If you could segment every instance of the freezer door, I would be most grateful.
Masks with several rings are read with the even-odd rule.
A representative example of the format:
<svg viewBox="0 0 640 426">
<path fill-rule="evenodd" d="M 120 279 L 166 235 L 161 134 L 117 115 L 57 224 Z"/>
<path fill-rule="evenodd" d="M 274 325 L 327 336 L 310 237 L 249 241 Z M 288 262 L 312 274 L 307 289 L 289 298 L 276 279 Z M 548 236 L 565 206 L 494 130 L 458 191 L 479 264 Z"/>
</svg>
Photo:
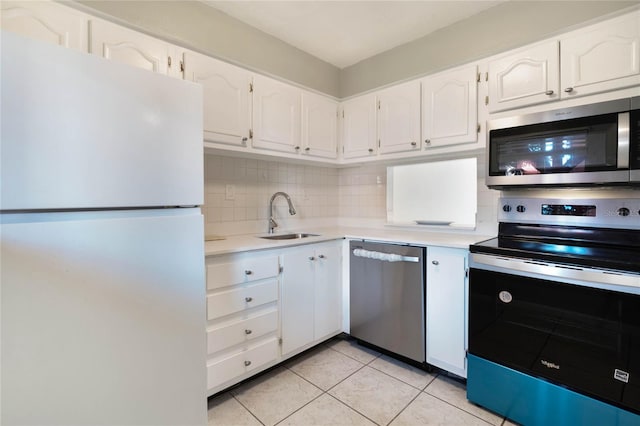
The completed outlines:
<svg viewBox="0 0 640 426">
<path fill-rule="evenodd" d="M 198 209 L 165 209 L 138 212 L 2 215 L 0 249 L 2 368 L 1 424 L 76 425 L 204 425 L 206 421 L 205 299 L 203 221 Z"/>
<path fill-rule="evenodd" d="M 1 184 L 0 210 L 71 209 L 158 206 L 190 206 L 203 204 L 202 90 L 199 85 L 113 62 L 99 57 L 28 39 L 3 31 L 1 39 L 2 72 L 1 77 Z"/>
</svg>

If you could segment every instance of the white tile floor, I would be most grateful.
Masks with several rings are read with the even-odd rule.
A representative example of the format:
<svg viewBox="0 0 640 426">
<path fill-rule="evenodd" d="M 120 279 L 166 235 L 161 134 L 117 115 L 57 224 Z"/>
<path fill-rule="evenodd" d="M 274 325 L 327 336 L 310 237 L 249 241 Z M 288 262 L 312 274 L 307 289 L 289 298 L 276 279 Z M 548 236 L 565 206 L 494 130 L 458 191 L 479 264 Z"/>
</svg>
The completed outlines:
<svg viewBox="0 0 640 426">
<path fill-rule="evenodd" d="M 443 375 L 431 374 L 358 345 L 350 339 L 337 337 L 267 373 L 253 379 L 209 400 L 209 425 L 231 426 L 236 425 L 394 425 L 513 425 L 508 420 L 467 401 L 464 385 Z"/>
</svg>

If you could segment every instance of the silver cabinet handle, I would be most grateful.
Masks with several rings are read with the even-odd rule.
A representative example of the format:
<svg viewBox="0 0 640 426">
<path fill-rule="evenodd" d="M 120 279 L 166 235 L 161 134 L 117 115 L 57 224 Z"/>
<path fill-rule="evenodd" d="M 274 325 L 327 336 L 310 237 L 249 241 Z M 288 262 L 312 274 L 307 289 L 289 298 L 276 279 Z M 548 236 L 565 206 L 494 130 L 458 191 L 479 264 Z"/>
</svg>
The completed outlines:
<svg viewBox="0 0 640 426">
<path fill-rule="evenodd" d="M 368 151 L 369 153 L 373 153 L 374 150 L 371 148 L 369 148 Z"/>
<path fill-rule="evenodd" d="M 435 260 L 433 260 L 432 263 L 434 265 L 439 265 L 439 261 Z"/>
<path fill-rule="evenodd" d="M 569 87 L 563 90 L 567 93 L 571 93 L 574 89 L 573 87 Z"/>
<path fill-rule="evenodd" d="M 245 333 L 246 335 L 250 335 L 252 332 L 253 331 L 249 329 L 245 329 Z"/>
<path fill-rule="evenodd" d="M 243 137 L 242 140 L 243 143 L 246 143 L 248 139 L 247 137 Z"/>
<path fill-rule="evenodd" d="M 315 259 L 315 257 L 314 256 L 310 256 L 309 259 L 309 260 L 314 261 Z"/>
<path fill-rule="evenodd" d="M 296 150 L 300 150 L 300 146 L 295 146 L 294 149 Z"/>
<path fill-rule="evenodd" d="M 310 147 L 306 147 L 305 150 L 306 152 L 310 151 Z"/>
<path fill-rule="evenodd" d="M 246 366 L 250 366 L 251 365 L 251 361 L 244 361 L 244 365 Z"/>
<path fill-rule="evenodd" d="M 417 144 L 415 141 L 412 141 L 411 144 L 411 146 L 415 147 Z"/>
<path fill-rule="evenodd" d="M 245 270 L 245 275 L 252 275 L 253 272 L 250 270 Z"/>
<path fill-rule="evenodd" d="M 245 297 L 245 301 L 248 303 L 252 301 L 254 299 L 251 297 Z"/>
<path fill-rule="evenodd" d="M 430 145 L 431 143 L 430 139 L 425 139 L 425 143 L 426 145 Z"/>
<path fill-rule="evenodd" d="M 554 91 L 553 90 L 549 90 L 545 92 L 545 96 L 546 95 L 550 96 L 554 94 Z"/>
<path fill-rule="evenodd" d="M 325 255 L 321 254 L 318 256 L 320 259 L 325 259 L 326 258 Z"/>
</svg>

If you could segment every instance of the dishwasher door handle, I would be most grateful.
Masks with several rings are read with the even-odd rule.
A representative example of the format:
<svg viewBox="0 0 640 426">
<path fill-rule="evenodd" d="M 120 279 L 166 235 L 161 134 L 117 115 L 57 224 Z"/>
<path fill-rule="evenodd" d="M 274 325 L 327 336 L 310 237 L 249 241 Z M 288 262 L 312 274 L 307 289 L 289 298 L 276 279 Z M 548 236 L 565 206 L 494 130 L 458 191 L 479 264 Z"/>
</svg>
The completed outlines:
<svg viewBox="0 0 640 426">
<path fill-rule="evenodd" d="M 353 249 L 352 254 L 356 257 L 358 257 L 371 259 L 390 262 L 411 262 L 416 263 L 420 262 L 420 258 L 415 256 L 405 256 L 397 254 L 385 253 L 374 251 L 367 250 L 363 249 Z"/>
</svg>

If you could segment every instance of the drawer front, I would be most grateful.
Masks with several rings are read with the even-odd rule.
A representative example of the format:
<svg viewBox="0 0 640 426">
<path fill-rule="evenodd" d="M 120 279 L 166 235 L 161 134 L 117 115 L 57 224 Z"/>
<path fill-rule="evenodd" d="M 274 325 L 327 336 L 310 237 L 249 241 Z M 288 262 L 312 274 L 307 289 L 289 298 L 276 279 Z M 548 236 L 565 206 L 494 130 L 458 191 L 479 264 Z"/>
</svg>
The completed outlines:
<svg viewBox="0 0 640 426">
<path fill-rule="evenodd" d="M 277 330 L 278 322 L 278 310 L 273 310 L 268 312 L 229 324 L 208 330 L 207 335 L 207 342 L 208 354 L 212 354 L 216 352 L 233 346 L 239 344 L 250 341 L 256 338 Z"/>
<path fill-rule="evenodd" d="M 269 362 L 276 360 L 279 356 L 278 339 L 275 337 L 248 348 L 247 350 L 236 353 L 224 359 L 212 362 L 207 365 L 207 387 L 211 389 L 237 377 L 247 372 L 255 369 Z"/>
<path fill-rule="evenodd" d="M 211 320 L 268 303 L 278 299 L 278 279 L 272 279 L 264 282 L 234 289 L 207 296 L 207 319 Z"/>
<path fill-rule="evenodd" d="M 228 263 L 212 264 L 207 265 L 207 289 L 211 290 L 224 287 L 263 279 L 279 275 L 279 265 L 278 256 L 263 257 L 240 259 Z"/>
</svg>

